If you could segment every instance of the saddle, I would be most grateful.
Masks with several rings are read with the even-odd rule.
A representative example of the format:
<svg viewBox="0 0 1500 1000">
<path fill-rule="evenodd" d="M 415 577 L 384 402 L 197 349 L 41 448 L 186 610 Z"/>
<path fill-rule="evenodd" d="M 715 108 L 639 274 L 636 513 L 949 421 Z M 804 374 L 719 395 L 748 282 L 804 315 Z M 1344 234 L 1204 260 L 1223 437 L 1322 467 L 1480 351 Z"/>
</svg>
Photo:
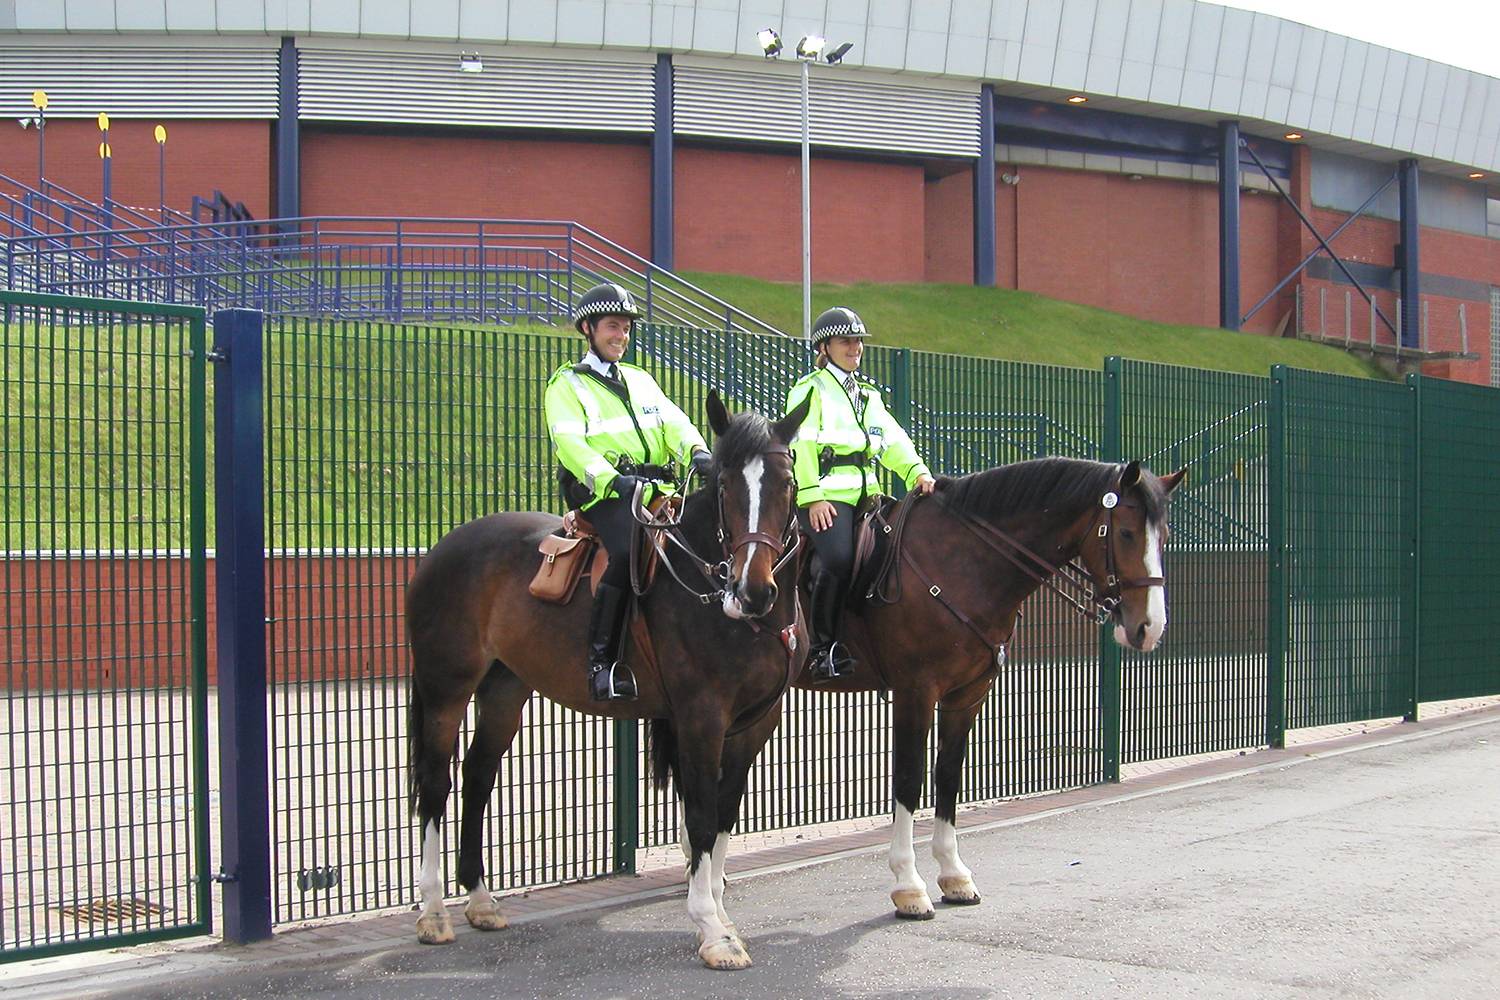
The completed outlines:
<svg viewBox="0 0 1500 1000">
<path fill-rule="evenodd" d="M 856 611 L 879 595 L 894 569 L 902 526 L 917 495 L 914 491 L 899 501 L 884 495 L 868 498 L 856 512 L 858 522 L 855 529 L 855 550 L 850 589 L 851 608 Z"/>
<path fill-rule="evenodd" d="M 566 605 L 572 601 L 579 582 L 584 575 L 590 576 L 590 593 L 595 592 L 609 561 L 608 552 L 601 543 L 593 527 L 580 510 L 570 510 L 564 517 L 561 530 L 543 537 L 538 547 L 542 562 L 529 586 L 530 595 L 545 602 Z M 653 536 L 638 526 L 634 533 L 635 561 L 640 579 L 638 589 L 643 593 L 652 585 L 661 554 Z M 669 504 L 674 517 L 680 510 L 682 499 L 676 496 L 656 497 L 647 508 L 655 515 Z"/>
</svg>

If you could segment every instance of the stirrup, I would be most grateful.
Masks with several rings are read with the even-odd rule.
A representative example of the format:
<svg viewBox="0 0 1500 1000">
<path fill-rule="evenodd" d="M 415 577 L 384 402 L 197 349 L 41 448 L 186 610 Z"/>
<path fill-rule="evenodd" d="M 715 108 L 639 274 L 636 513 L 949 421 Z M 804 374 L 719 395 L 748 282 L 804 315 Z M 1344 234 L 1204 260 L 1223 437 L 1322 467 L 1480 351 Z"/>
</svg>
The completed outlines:
<svg viewBox="0 0 1500 1000">
<path fill-rule="evenodd" d="M 815 684 L 829 682 L 854 673 L 854 660 L 848 654 L 843 644 L 835 640 L 824 646 L 815 647 L 811 652 L 811 660 L 809 672 L 810 681 Z"/>
<path fill-rule="evenodd" d="M 637 696 L 637 686 L 632 673 L 622 661 L 617 660 L 610 666 L 590 666 L 590 692 L 592 700 L 602 702 L 634 700 Z"/>
</svg>

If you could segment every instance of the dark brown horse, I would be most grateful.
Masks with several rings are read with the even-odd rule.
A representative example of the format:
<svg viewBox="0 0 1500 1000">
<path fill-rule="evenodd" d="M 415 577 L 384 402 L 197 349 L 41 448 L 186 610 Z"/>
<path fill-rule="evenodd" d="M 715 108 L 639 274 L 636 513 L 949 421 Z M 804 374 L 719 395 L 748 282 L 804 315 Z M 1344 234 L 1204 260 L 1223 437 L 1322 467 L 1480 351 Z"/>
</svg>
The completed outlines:
<svg viewBox="0 0 1500 1000">
<path fill-rule="evenodd" d="M 913 817 L 925 780 L 926 747 L 935 707 L 940 710 L 932 851 L 940 869 L 938 883 L 945 903 L 977 905 L 981 898 L 957 851 L 956 804 L 970 730 L 1003 663 L 1003 646 L 1013 631 L 1021 603 L 1076 556 L 1092 581 L 1093 603 L 1086 600 L 1088 581 L 1072 579 L 1086 609 L 1114 618 L 1116 642 L 1145 652 L 1155 648 L 1167 623 L 1162 558 L 1169 495 L 1184 480 L 1185 470 L 1159 478 L 1136 463 L 1122 465 L 1052 457 L 1004 466 L 957 479 L 941 478 L 933 496 L 916 501 L 899 531 L 896 576 L 848 623 L 849 643 L 860 665 L 854 674 L 817 689 L 850 692 L 891 688 L 893 713 L 893 792 L 895 812 L 889 862 L 896 881 L 890 896 L 899 916 L 921 920 L 934 916 L 933 905 L 915 864 Z"/>
<path fill-rule="evenodd" d="M 724 850 L 737 817 L 750 765 L 780 720 L 780 702 L 806 646 L 805 632 L 798 618 L 795 581 L 800 567 L 793 514 L 794 483 L 788 445 L 806 413 L 805 406 L 773 424 L 754 412 L 730 419 L 715 395 L 709 397 L 709 421 L 717 437 L 712 481 L 686 498 L 674 542 L 661 538 L 671 575 L 700 588 L 694 593 L 663 574 L 639 602 L 656 656 L 648 663 L 634 645 L 626 652 L 639 684 L 638 701 L 602 703 L 590 701 L 585 668 L 586 595 L 565 606 L 540 603 L 527 593 L 541 538 L 559 527 L 560 518 L 545 513 L 501 513 L 474 520 L 451 531 L 425 556 L 407 588 L 406 615 L 413 670 L 409 714 L 410 798 L 422 832 L 420 941 L 441 944 L 453 940 L 441 873 L 440 840 L 459 728 L 471 698 L 478 702 L 474 734 L 464 759 L 458 881 L 470 894 L 465 916 L 473 927 L 492 931 L 506 926 L 485 883 L 482 854 L 483 817 L 501 759 L 518 731 L 524 707 L 533 691 L 578 711 L 615 717 L 650 719 L 657 780 L 669 769 L 682 800 L 690 858 L 688 912 L 697 929 L 700 958 L 712 968 L 744 968 L 751 961 L 722 906 Z"/>
</svg>

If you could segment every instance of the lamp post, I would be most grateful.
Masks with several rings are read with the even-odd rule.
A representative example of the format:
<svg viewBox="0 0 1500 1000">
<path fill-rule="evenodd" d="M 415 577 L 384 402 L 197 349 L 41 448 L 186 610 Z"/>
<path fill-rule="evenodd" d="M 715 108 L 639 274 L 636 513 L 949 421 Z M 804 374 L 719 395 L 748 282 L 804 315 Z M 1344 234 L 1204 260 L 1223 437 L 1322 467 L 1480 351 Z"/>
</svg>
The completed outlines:
<svg viewBox="0 0 1500 1000">
<path fill-rule="evenodd" d="M 46 92 L 40 89 L 33 92 L 32 101 L 37 113 L 33 120 L 38 134 L 38 191 L 43 191 L 45 167 L 45 111 L 48 104 L 48 98 Z"/>
<path fill-rule="evenodd" d="M 159 148 L 159 211 L 162 223 L 166 225 L 165 186 L 165 147 L 167 139 L 167 131 L 164 125 L 157 124 L 154 130 L 154 136 Z"/>
<path fill-rule="evenodd" d="M 822 55 L 827 42 L 822 36 L 808 35 L 802 37 L 796 46 L 795 53 L 801 65 L 801 195 L 802 251 L 803 335 L 805 343 L 811 344 L 811 225 L 810 202 L 810 65 Z M 776 58 L 782 50 L 782 44 L 777 32 L 768 27 L 757 33 L 757 39 L 766 58 Z M 854 45 L 845 41 L 826 55 L 829 64 L 838 64 Z"/>
</svg>

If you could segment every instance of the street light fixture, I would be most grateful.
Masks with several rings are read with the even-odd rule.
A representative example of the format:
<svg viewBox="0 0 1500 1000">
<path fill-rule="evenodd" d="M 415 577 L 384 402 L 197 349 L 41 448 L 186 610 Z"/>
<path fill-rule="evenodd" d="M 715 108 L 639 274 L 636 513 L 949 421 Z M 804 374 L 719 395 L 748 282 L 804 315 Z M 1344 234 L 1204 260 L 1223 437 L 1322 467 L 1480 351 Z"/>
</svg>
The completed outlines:
<svg viewBox="0 0 1500 1000">
<path fill-rule="evenodd" d="M 798 57 L 804 59 L 817 59 L 826 45 L 826 41 L 822 36 L 808 35 L 800 39 L 795 50 Z"/>
<path fill-rule="evenodd" d="M 763 28 L 757 34 L 757 40 L 766 58 L 776 58 L 781 51 L 783 46 L 778 33 L 770 28 Z"/>
</svg>

